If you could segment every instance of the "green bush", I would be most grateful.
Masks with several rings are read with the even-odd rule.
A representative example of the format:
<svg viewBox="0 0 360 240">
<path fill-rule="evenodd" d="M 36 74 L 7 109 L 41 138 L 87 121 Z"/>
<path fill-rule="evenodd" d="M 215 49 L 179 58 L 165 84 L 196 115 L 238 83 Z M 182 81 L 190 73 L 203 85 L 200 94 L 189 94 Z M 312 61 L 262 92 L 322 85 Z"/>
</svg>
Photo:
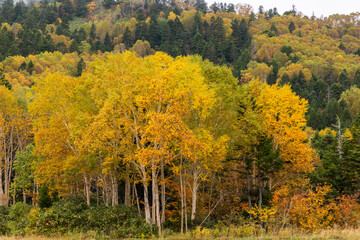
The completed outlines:
<svg viewBox="0 0 360 240">
<path fill-rule="evenodd" d="M 9 230 L 7 226 L 7 221 L 9 213 L 10 210 L 8 206 L 0 206 L 0 234 L 2 235 L 6 234 Z"/>
<path fill-rule="evenodd" d="M 10 231 L 8 232 L 12 235 L 24 235 L 29 222 L 27 216 L 31 209 L 31 206 L 28 205 L 22 202 L 18 202 L 10 207 L 9 212 L 8 218 L 7 227 Z"/>
<path fill-rule="evenodd" d="M 106 236 L 118 238 L 137 237 L 151 237 L 151 227 L 142 219 L 138 215 L 137 211 L 132 208 L 121 205 L 113 207 L 99 206 L 88 207 L 85 202 L 81 197 L 72 197 L 55 202 L 51 208 L 37 211 L 32 211 L 28 216 L 30 224 L 28 228 L 30 234 L 56 235 L 68 233 L 88 233 L 92 235 L 96 234 L 98 236 Z"/>
<path fill-rule="evenodd" d="M 84 234 L 87 236 L 94 236 L 98 238 L 146 238 L 152 236 L 152 229 L 156 234 L 157 230 L 149 226 L 144 219 L 140 218 L 137 211 L 130 207 L 119 205 L 114 207 L 98 206 L 88 207 L 82 197 L 73 196 L 56 202 L 49 208 L 32 207 L 21 202 L 17 203 L 10 207 L 0 206 L 0 234 L 17 235 L 26 235 L 24 234 L 54 236 L 68 234 Z"/>
<path fill-rule="evenodd" d="M 63 234 L 67 232 L 77 232 L 81 231 L 81 226 L 87 221 L 84 215 L 84 211 L 88 209 L 88 207 L 85 202 L 81 197 L 74 196 L 54 203 L 53 206 L 45 210 L 41 210 L 39 213 L 39 217 L 38 221 L 33 223 L 34 224 L 33 228 L 36 228 L 37 233 L 45 234 L 49 234 L 56 233 Z"/>
</svg>

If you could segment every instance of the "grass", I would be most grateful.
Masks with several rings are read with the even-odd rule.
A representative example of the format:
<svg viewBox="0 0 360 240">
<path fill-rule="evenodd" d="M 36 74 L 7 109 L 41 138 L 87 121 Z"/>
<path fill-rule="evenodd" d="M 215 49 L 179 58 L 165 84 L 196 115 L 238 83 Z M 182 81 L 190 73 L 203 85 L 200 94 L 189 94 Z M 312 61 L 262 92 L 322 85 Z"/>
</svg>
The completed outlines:
<svg viewBox="0 0 360 240">
<path fill-rule="evenodd" d="M 256 237 L 240 238 L 225 238 L 219 237 L 215 239 L 223 240 L 241 239 L 246 240 L 356 240 L 360 239 L 360 229 L 337 229 L 323 230 L 317 233 L 308 234 L 306 233 L 300 233 L 296 230 L 289 229 L 285 229 L 276 234 L 265 234 L 261 236 Z M 71 240 L 80 239 L 78 240 L 87 239 L 95 239 L 97 238 L 92 238 L 87 235 L 78 234 L 72 235 L 60 237 L 54 237 L 32 236 L 18 237 L 12 236 L 10 237 L 0 236 L 0 240 Z M 178 234 L 176 235 L 171 235 L 159 239 L 181 240 L 196 239 L 189 234 L 180 235 Z M 215 238 L 208 238 L 204 237 L 203 239 L 213 239 Z"/>
<path fill-rule="evenodd" d="M 250 240 L 331 240 L 356 240 L 360 239 L 360 229 L 338 229 L 322 230 L 317 233 L 302 233 L 295 229 L 286 229 L 274 234 L 263 234 L 260 236 L 255 237 L 237 238 L 218 237 L 217 240 L 231 240 L 235 239 Z M 189 240 L 195 238 L 189 234 L 187 235 L 174 235 L 163 238 L 163 239 L 180 240 Z M 203 239 L 216 239 L 214 238 L 208 238 L 204 237 Z"/>
</svg>

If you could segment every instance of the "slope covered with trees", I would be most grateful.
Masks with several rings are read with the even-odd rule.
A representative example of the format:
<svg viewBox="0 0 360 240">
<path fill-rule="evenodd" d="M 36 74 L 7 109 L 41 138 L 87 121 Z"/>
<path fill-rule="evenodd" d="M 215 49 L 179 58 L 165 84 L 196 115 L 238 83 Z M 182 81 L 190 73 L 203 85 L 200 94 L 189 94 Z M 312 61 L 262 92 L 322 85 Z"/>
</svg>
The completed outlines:
<svg viewBox="0 0 360 240">
<path fill-rule="evenodd" d="M 0 203 L 0 231 L 4 234 L 35 234 L 58 235 L 68 232 L 87 233 L 91 237 L 147 237 L 164 234 L 169 229 L 195 238 L 223 236 L 242 237 L 255 235 L 265 231 L 278 231 L 288 227 L 311 231 L 335 227 L 358 227 L 360 211 L 359 196 L 359 153 L 360 41 L 359 14 L 337 15 L 321 18 L 303 16 L 295 7 L 281 15 L 276 8 L 265 11 L 261 6 L 256 14 L 249 5 L 214 4 L 209 7 L 201 0 L 192 3 L 180 1 L 78 1 L 42 2 L 27 5 L 6 0 L 0 8 Z"/>
</svg>

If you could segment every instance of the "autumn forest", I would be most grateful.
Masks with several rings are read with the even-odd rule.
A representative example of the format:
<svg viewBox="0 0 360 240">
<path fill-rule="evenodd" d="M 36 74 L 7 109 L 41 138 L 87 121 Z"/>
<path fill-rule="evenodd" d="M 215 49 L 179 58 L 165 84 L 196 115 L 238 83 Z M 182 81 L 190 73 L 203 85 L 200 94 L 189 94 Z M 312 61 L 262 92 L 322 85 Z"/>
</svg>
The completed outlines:
<svg viewBox="0 0 360 240">
<path fill-rule="evenodd" d="M 203 0 L 188 1 L 178 0 L 68 0 L 31 2 L 0 0 L 0 234 L 6 236 L 72 237 L 79 239 L 163 238 L 184 239 L 227 239 L 285 234 L 311 234 L 330 229 L 358 229 L 360 223 L 360 13 L 324 17 L 306 16 L 294 7 L 281 14 L 277 9 L 256 9 L 246 4 L 207 3 Z"/>
</svg>

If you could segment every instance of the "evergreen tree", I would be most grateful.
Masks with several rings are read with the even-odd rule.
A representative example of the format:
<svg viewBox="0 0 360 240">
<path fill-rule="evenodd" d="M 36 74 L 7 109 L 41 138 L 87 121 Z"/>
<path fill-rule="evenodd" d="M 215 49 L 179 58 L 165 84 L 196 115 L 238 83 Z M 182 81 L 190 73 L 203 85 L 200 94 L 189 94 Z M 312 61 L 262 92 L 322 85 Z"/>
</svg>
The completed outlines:
<svg viewBox="0 0 360 240">
<path fill-rule="evenodd" d="M 330 92 L 331 90 L 331 95 L 335 100 L 339 100 L 341 95 L 341 94 L 345 89 L 342 84 L 337 83 L 335 83 L 331 85 L 331 87 Z"/>
<path fill-rule="evenodd" d="M 32 60 L 31 59 L 27 65 L 27 70 L 31 75 L 34 70 L 34 64 Z"/>
<path fill-rule="evenodd" d="M 293 48 L 292 50 L 291 46 L 287 46 L 283 45 L 280 50 L 283 54 L 284 53 L 289 57 L 292 52 L 293 54 Z"/>
<path fill-rule="evenodd" d="M 96 36 L 96 28 L 94 23 L 92 23 L 90 30 L 89 37 L 93 40 L 95 40 Z"/>
<path fill-rule="evenodd" d="M 122 40 L 122 41 L 125 45 L 128 50 L 131 46 L 132 47 L 133 44 L 132 35 L 130 30 L 127 26 L 123 35 Z"/>
<path fill-rule="evenodd" d="M 356 87 L 360 88 L 360 69 L 358 68 L 355 73 L 353 81 L 353 85 L 358 86 Z"/>
<path fill-rule="evenodd" d="M 289 84 L 291 80 L 288 74 L 286 73 L 284 73 L 281 78 L 280 83 L 280 85 Z"/>
<path fill-rule="evenodd" d="M 341 41 L 339 45 L 339 49 L 343 50 L 344 52 L 346 50 L 345 46 L 342 41 Z"/>
<path fill-rule="evenodd" d="M 339 83 L 346 89 L 350 88 L 351 83 L 347 73 L 346 69 L 342 69 L 344 70 L 340 73 L 338 80 Z"/>
<path fill-rule="evenodd" d="M 113 50 L 112 43 L 110 37 L 110 36 L 107 32 L 104 39 L 104 48 L 105 46 L 104 50 L 105 52 L 109 52 Z"/>
<path fill-rule="evenodd" d="M 276 83 L 278 71 L 279 69 L 278 65 L 276 61 L 272 60 L 272 69 L 268 77 L 268 84 L 270 84 L 271 85 Z"/>
<path fill-rule="evenodd" d="M 149 38 L 148 39 L 152 48 L 156 49 L 156 46 L 160 46 L 161 42 L 161 38 L 160 34 L 159 27 L 157 20 L 155 17 L 151 17 L 150 24 L 149 22 L 148 34 Z"/>
<path fill-rule="evenodd" d="M 194 16 L 194 22 L 192 26 L 191 35 L 193 37 L 198 33 L 203 34 L 203 23 L 201 19 L 200 13 L 198 12 L 196 12 Z"/>
<path fill-rule="evenodd" d="M 191 44 L 191 48 L 193 53 L 197 54 L 201 54 L 203 50 L 205 44 L 205 40 L 204 40 L 202 35 L 198 32 L 192 39 Z"/>
<path fill-rule="evenodd" d="M 348 189 L 349 183 L 349 179 L 346 173 L 342 158 L 339 158 L 338 145 L 337 138 L 341 138 L 341 142 L 343 137 L 340 129 L 340 135 L 334 136 L 329 130 L 324 136 L 320 136 L 318 132 L 312 140 L 312 145 L 318 152 L 322 163 L 311 175 L 312 184 L 331 185 L 333 190 L 331 194 L 333 198 L 334 197 L 338 196 Z"/>
<path fill-rule="evenodd" d="M 278 31 L 274 23 L 273 22 L 270 28 L 270 32 L 271 31 L 276 35 L 278 35 Z"/>
<path fill-rule="evenodd" d="M 77 71 L 75 75 L 77 77 L 81 76 L 83 69 L 85 69 L 86 65 L 83 59 L 84 58 L 80 58 L 80 59 L 77 65 Z"/>
<path fill-rule="evenodd" d="M 143 21 L 136 23 L 135 34 L 135 40 L 143 40 L 141 41 L 149 40 L 148 36 L 147 35 L 147 26 L 145 22 Z"/>
<path fill-rule="evenodd" d="M 196 10 L 201 12 L 206 13 L 207 11 L 207 5 L 206 1 L 202 0 L 196 0 L 195 5 L 196 6 L 194 6 Z"/>
<path fill-rule="evenodd" d="M 273 138 L 265 136 L 260 136 L 258 144 L 255 145 L 253 151 L 254 160 L 254 164 L 257 170 L 257 174 L 259 195 L 259 199 L 258 204 L 259 208 L 262 208 L 265 193 L 265 189 L 262 183 L 269 180 L 271 176 L 275 174 L 282 168 L 284 160 L 280 156 L 280 148 L 274 150 L 273 142 Z M 270 194 L 268 192 L 268 197 Z M 270 197 L 267 198 L 270 199 Z"/>
<path fill-rule="evenodd" d="M 218 61 L 218 55 L 216 46 L 214 38 L 211 38 L 209 42 L 205 44 L 202 54 L 203 58 L 207 59 L 215 63 L 219 62 Z"/>
<path fill-rule="evenodd" d="M 88 11 L 87 2 L 86 0 L 76 0 L 76 16 L 79 17 L 85 17 Z"/>
<path fill-rule="evenodd" d="M 79 45 L 76 40 L 73 40 L 70 45 L 69 47 L 69 51 L 71 52 L 75 52 L 78 51 L 78 45 Z"/>
<path fill-rule="evenodd" d="M 241 78 L 241 71 L 247 69 L 247 66 L 251 59 L 251 55 L 249 50 L 247 49 L 245 50 L 243 50 L 240 55 L 237 59 L 234 64 L 233 71 L 233 75 L 238 78 Z"/>
<path fill-rule="evenodd" d="M 288 27 L 288 28 L 291 34 L 296 28 L 295 25 L 293 21 L 291 21 Z"/>
</svg>

